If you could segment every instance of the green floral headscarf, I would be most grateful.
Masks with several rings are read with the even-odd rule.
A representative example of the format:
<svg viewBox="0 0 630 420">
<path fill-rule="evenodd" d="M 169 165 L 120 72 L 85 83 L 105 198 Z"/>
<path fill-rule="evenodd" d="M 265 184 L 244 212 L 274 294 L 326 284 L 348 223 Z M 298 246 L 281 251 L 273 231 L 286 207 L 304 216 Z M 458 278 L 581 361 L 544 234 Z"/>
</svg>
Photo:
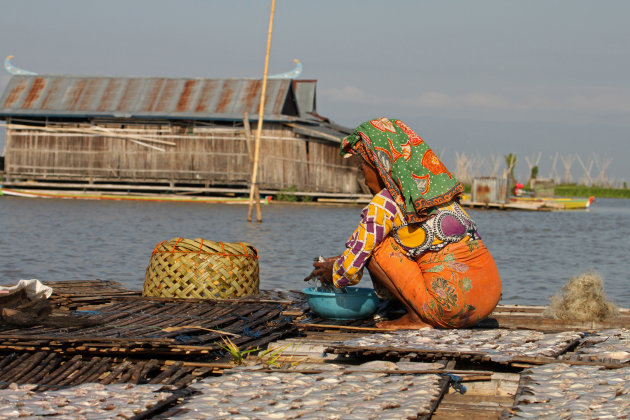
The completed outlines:
<svg viewBox="0 0 630 420">
<path fill-rule="evenodd" d="M 426 143 L 402 121 L 394 119 L 378 118 L 361 124 L 348 136 L 342 139 L 340 150 L 342 156 L 358 154 L 375 168 L 384 184 L 410 223 L 419 223 L 427 219 L 432 207 L 449 202 L 463 192 L 463 185 L 454 178 L 444 165 Z"/>
</svg>

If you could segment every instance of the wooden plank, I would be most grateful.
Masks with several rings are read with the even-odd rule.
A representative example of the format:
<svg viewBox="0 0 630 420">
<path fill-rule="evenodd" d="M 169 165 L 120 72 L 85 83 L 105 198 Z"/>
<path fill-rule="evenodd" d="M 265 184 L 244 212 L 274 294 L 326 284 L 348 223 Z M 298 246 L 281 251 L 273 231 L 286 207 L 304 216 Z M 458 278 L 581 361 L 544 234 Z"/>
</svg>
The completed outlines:
<svg viewBox="0 0 630 420">
<path fill-rule="evenodd" d="M 521 376 L 517 374 L 510 374 L 510 382 L 513 383 L 508 394 L 502 390 L 501 383 L 506 379 L 500 374 L 494 373 L 491 381 L 483 382 L 483 387 L 477 386 L 481 382 L 466 383 L 467 392 L 464 394 L 452 391 L 445 395 L 432 419 L 499 419 L 506 408 L 510 408 L 513 404 L 514 396 L 518 386 L 518 378 Z"/>
<path fill-rule="evenodd" d="M 512 363 L 516 363 L 534 365 L 538 365 L 554 363 L 562 363 L 570 365 L 600 366 L 609 369 L 615 369 L 627 367 L 630 367 L 630 363 L 612 363 L 604 361 L 592 360 L 583 360 L 561 359 L 546 357 L 518 356 L 514 356 L 511 361 Z"/>
<path fill-rule="evenodd" d="M 584 321 L 562 320 L 550 318 L 545 318 L 541 316 L 532 316 L 516 314 L 502 315 L 492 315 L 486 320 L 481 322 L 478 326 L 493 326 L 496 328 L 527 329 L 548 332 L 575 331 L 594 331 L 607 329 L 626 328 L 630 323 L 630 317 L 626 316 L 622 316 L 604 321 Z"/>
<path fill-rule="evenodd" d="M 431 374 L 451 373 L 462 377 L 462 381 L 486 381 L 492 379 L 493 371 L 446 369 L 376 369 L 356 368 L 349 366 L 340 368 L 344 374 L 357 373 L 378 373 L 398 375 L 408 375 Z M 290 373 L 317 374 L 329 371 L 322 365 L 322 369 L 310 368 L 300 369 L 298 364 L 298 367 L 289 369 L 257 369 L 256 372 L 277 373 Z"/>
<path fill-rule="evenodd" d="M 24 340 L 35 339 L 40 340 L 36 343 L 39 345 L 43 341 L 50 341 L 49 345 L 60 345 L 62 341 L 63 344 L 88 343 L 92 341 L 98 342 L 95 345 L 106 343 L 110 344 L 115 343 L 123 343 L 131 345 L 160 344 L 164 345 L 177 344 L 172 339 L 154 338 L 129 338 L 107 337 L 100 337 L 96 336 L 78 337 L 71 335 L 65 336 L 50 336 L 42 335 L 35 336 L 24 334 L 11 334 L 11 335 L 0 333 L 0 339 L 18 340 L 22 339 Z M 28 341 L 27 343 L 19 343 L 23 345 L 28 345 Z"/>
</svg>

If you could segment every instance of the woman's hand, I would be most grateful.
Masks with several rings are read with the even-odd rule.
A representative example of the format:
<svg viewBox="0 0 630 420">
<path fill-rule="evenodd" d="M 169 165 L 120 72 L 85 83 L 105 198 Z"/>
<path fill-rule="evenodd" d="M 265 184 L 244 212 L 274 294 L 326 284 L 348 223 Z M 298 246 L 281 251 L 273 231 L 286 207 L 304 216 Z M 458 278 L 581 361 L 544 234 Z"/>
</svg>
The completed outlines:
<svg viewBox="0 0 630 420">
<path fill-rule="evenodd" d="M 334 257 L 330 257 L 326 258 L 322 262 L 316 261 L 312 264 L 315 268 L 311 274 L 303 280 L 307 281 L 315 277 L 319 277 L 322 285 L 332 285 L 332 274 L 333 268 L 335 261 L 340 257 L 338 256 Z"/>
</svg>

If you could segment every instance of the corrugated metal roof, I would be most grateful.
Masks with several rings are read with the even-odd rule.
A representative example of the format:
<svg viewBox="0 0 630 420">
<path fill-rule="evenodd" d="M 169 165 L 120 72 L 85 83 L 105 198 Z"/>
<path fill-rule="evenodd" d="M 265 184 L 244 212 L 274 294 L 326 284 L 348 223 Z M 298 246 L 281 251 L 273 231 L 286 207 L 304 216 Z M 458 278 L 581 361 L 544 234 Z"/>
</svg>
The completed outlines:
<svg viewBox="0 0 630 420">
<path fill-rule="evenodd" d="M 262 79 L 207 79 L 203 78 L 189 79 L 178 78 L 49 76 L 35 75 L 17 75 L 12 77 L 0 100 L 0 117 L 18 116 L 57 117 L 100 117 L 235 120 L 241 120 L 244 112 L 248 112 L 251 119 L 257 119 L 262 85 Z M 271 79 L 267 82 L 267 101 L 265 105 L 265 120 L 292 121 L 298 118 L 297 104 L 291 80 Z"/>
<path fill-rule="evenodd" d="M 328 124 L 321 123 L 319 124 L 287 123 L 286 125 L 292 127 L 295 133 L 337 143 L 340 143 L 342 138 L 350 133 L 345 133 L 337 128 L 333 128 Z"/>
</svg>

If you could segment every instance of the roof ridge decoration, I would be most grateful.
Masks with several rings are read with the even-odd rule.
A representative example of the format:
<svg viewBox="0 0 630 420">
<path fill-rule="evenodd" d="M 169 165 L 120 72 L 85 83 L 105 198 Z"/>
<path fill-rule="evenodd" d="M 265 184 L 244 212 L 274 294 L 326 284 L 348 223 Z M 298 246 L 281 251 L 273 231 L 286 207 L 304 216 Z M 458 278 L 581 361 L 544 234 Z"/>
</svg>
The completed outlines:
<svg viewBox="0 0 630 420">
<path fill-rule="evenodd" d="M 8 55 L 10 56 L 7 56 L 4 62 L 4 66 L 7 72 L 14 75 L 37 75 L 37 73 L 22 69 L 19 68 L 15 66 L 11 63 L 11 59 L 15 56 L 11 55 Z"/>
<path fill-rule="evenodd" d="M 300 76 L 301 73 L 303 69 L 301 62 L 297 59 L 292 60 L 296 63 L 297 63 L 295 68 L 293 70 L 283 73 L 268 76 L 268 79 L 294 79 Z"/>
</svg>

